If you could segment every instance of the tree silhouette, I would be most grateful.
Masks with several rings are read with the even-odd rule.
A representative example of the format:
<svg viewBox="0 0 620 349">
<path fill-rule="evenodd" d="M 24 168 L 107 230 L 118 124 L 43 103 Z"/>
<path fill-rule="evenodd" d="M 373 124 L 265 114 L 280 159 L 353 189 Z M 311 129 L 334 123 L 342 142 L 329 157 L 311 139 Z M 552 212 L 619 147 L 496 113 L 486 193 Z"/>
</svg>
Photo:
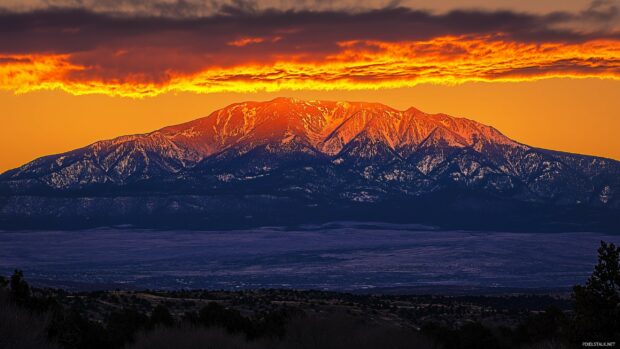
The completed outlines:
<svg viewBox="0 0 620 349">
<path fill-rule="evenodd" d="M 575 336 L 577 341 L 620 341 L 620 247 L 616 247 L 613 243 L 606 243 L 602 240 L 598 252 L 598 262 L 585 286 L 578 285 L 573 287 L 573 298 L 575 302 Z"/>
<path fill-rule="evenodd" d="M 23 272 L 20 270 L 15 270 L 13 274 L 10 279 L 10 285 L 11 293 L 14 298 L 17 302 L 23 302 L 27 300 L 30 296 L 30 288 L 27 282 L 23 278 Z"/>
</svg>

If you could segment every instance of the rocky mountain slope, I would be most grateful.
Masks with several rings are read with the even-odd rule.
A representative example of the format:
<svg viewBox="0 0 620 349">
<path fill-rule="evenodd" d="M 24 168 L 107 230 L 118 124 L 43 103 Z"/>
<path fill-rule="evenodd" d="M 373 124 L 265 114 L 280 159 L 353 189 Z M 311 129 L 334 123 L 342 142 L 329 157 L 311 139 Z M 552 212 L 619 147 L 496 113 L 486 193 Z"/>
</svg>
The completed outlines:
<svg viewBox="0 0 620 349">
<path fill-rule="evenodd" d="M 281 222 L 276 216 L 284 214 L 296 223 L 307 220 L 369 218 L 426 221 L 439 224 L 471 218 L 490 210 L 498 217 L 480 216 L 484 220 L 513 224 L 524 221 L 539 224 L 572 222 L 579 217 L 579 227 L 600 224 L 616 227 L 612 217 L 620 207 L 620 163 L 613 160 L 538 149 L 511 140 L 492 127 L 466 119 L 440 114 L 427 114 L 412 107 L 402 112 L 378 103 L 313 101 L 278 98 L 272 101 L 238 103 L 217 111 L 206 117 L 146 134 L 126 136 L 100 142 L 66 153 L 40 158 L 0 176 L 0 219 L 8 224 L 14 222 L 81 222 L 85 224 L 154 223 L 162 219 L 173 226 L 180 216 L 201 226 L 217 225 L 231 219 L 259 223 Z"/>
</svg>

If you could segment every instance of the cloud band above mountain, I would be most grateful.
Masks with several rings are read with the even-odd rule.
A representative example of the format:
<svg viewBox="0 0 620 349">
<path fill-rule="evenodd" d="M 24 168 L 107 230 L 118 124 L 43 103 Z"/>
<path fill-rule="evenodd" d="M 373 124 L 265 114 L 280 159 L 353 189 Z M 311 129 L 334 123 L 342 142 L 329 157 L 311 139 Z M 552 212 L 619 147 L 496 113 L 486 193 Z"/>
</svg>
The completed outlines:
<svg viewBox="0 0 620 349">
<path fill-rule="evenodd" d="M 613 4 L 598 1 L 579 13 L 558 12 L 545 14 L 533 14 L 512 12 L 454 11 L 440 14 L 400 7 L 354 11 L 336 10 L 284 10 L 226 5 L 208 16 L 160 15 L 96 12 L 83 9 L 53 7 L 26 11 L 6 10 L 0 12 L 0 88 L 21 93 L 43 89 L 61 89 L 73 94 L 101 93 L 111 95 L 142 97 L 173 91 L 209 92 L 296 89 L 357 89 L 403 87 L 422 83 L 455 84 L 471 81 L 524 81 L 555 77 L 581 78 L 586 77 L 620 79 L 620 37 L 618 9 Z"/>
</svg>

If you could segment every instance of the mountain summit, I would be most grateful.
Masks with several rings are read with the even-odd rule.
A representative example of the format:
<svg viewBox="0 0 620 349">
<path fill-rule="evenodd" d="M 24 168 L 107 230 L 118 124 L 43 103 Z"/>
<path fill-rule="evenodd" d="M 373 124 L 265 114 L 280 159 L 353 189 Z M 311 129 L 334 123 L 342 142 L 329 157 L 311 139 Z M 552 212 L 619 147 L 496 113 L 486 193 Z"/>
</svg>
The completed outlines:
<svg viewBox="0 0 620 349">
<path fill-rule="evenodd" d="M 360 212 L 370 212 L 380 220 L 398 212 L 409 217 L 396 217 L 400 220 L 416 220 L 441 224 L 436 207 L 456 217 L 473 217 L 469 212 L 492 211 L 507 222 L 522 213 L 536 223 L 564 214 L 583 216 L 582 223 L 600 222 L 620 208 L 620 163 L 613 160 L 538 149 L 513 141 L 492 127 L 471 120 L 440 114 L 428 114 L 411 107 L 403 112 L 378 103 L 318 101 L 277 98 L 267 102 L 244 102 L 231 105 L 200 119 L 145 134 L 126 136 L 98 142 L 70 152 L 40 158 L 0 176 L 0 218 L 6 221 L 77 222 L 108 224 L 156 221 L 166 216 L 166 225 L 181 216 L 202 226 L 217 225 L 231 215 L 260 223 L 279 223 L 279 219 L 266 219 L 265 215 L 277 215 L 294 211 L 295 222 L 320 219 L 329 211 L 329 219 L 355 219 Z"/>
</svg>

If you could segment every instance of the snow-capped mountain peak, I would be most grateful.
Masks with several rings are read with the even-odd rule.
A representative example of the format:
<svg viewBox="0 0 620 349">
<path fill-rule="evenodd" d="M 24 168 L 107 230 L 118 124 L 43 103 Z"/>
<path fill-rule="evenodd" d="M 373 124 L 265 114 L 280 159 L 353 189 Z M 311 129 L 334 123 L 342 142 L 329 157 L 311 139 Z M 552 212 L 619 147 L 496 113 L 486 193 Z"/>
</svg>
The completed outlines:
<svg viewBox="0 0 620 349">
<path fill-rule="evenodd" d="M 120 187 L 138 185 L 154 185 L 162 181 L 219 190 L 220 186 L 270 179 L 270 190 L 281 193 L 299 189 L 309 198 L 316 198 L 323 189 L 345 200 L 379 200 L 396 195 L 400 197 L 417 197 L 447 190 L 460 190 L 480 192 L 524 202 L 549 202 L 566 205 L 593 205 L 615 207 L 619 205 L 620 165 L 613 160 L 542 150 L 519 143 L 507 137 L 494 128 L 474 121 L 442 114 L 427 114 L 413 107 L 402 111 L 377 103 L 360 102 L 308 101 L 289 98 L 277 98 L 271 101 L 237 103 L 216 111 L 205 117 L 145 134 L 125 136 L 99 142 L 62 154 L 42 157 L 0 176 L 0 188 L 10 193 L 23 193 L 35 190 L 83 190 L 100 186 Z"/>
</svg>

